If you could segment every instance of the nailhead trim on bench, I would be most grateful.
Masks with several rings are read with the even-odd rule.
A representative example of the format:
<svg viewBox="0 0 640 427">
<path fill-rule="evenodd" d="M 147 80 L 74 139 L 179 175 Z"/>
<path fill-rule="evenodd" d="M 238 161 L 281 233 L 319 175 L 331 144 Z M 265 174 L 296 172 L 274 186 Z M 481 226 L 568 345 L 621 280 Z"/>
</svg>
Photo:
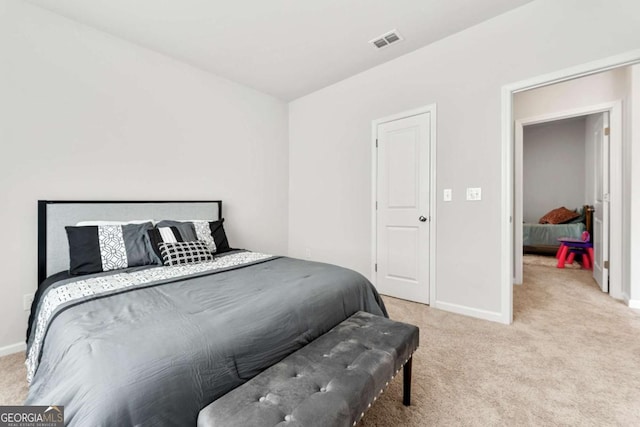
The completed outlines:
<svg viewBox="0 0 640 427">
<path fill-rule="evenodd" d="M 362 412 L 358 420 L 354 421 L 353 422 L 352 426 L 356 426 L 358 422 L 362 420 L 363 419 L 366 412 L 371 408 L 373 403 L 378 400 L 376 395 L 368 405 L 367 408 L 363 414 Z M 402 370 L 409 360 L 413 357 L 414 352 L 412 352 L 409 358 L 405 360 L 403 364 L 401 365 L 400 369 L 396 370 L 395 375 L 392 375 L 390 381 L 392 381 L 398 373 Z M 389 387 L 389 381 L 387 381 L 385 385 L 385 389 L 382 388 L 378 394 L 378 396 L 382 394 L 384 390 Z M 387 334 L 389 333 L 384 333 Z"/>
</svg>

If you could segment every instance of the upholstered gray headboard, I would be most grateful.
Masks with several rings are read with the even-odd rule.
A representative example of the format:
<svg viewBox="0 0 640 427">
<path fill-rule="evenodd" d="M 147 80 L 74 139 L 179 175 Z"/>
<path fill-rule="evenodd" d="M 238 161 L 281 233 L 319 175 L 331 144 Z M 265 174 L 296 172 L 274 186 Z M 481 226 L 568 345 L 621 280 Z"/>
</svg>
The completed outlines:
<svg viewBox="0 0 640 427">
<path fill-rule="evenodd" d="M 165 219 L 184 220 L 216 220 L 222 218 L 222 201 L 69 201 L 39 200 L 38 205 L 38 284 L 50 275 L 69 268 L 69 250 L 65 227 L 75 225 L 81 221 L 102 220 L 121 221 L 153 219 L 157 221 Z"/>
</svg>

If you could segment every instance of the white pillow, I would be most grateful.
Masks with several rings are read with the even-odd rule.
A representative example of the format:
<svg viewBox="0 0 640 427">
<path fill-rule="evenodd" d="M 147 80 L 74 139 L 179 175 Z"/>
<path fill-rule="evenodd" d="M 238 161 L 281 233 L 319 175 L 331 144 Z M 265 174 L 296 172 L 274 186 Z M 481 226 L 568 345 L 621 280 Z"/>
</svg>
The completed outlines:
<svg viewBox="0 0 640 427">
<path fill-rule="evenodd" d="M 156 221 L 151 219 L 146 220 L 119 221 L 93 220 L 81 221 L 76 224 L 76 226 L 93 226 L 114 225 L 140 224 L 150 222 L 155 225 Z"/>
</svg>

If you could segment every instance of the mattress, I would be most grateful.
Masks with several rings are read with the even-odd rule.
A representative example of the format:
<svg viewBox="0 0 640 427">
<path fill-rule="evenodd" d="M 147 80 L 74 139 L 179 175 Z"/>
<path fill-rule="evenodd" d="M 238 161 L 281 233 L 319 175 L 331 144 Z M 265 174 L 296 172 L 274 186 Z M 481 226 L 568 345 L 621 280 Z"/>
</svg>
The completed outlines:
<svg viewBox="0 0 640 427">
<path fill-rule="evenodd" d="M 384 304 L 372 284 L 355 271 L 331 265 L 241 251 L 216 256 L 211 265 L 185 266 L 180 273 L 173 267 L 140 267 L 123 271 L 78 277 L 58 276 L 56 280 L 49 280 L 35 302 L 29 337 L 27 366 L 31 381 L 26 405 L 64 405 L 66 422 L 72 426 L 103 425 L 178 426 L 195 425 L 198 413 L 205 406 L 323 334 L 359 310 L 386 317 Z"/>
</svg>

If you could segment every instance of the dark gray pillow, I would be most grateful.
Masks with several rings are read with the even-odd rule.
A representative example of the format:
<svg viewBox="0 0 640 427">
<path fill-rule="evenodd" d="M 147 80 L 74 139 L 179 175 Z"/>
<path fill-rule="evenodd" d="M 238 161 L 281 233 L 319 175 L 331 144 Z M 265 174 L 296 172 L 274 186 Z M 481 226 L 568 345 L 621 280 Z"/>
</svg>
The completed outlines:
<svg viewBox="0 0 640 427">
<path fill-rule="evenodd" d="M 165 226 L 161 227 L 157 227 L 147 231 L 153 250 L 158 259 L 160 264 L 163 264 L 163 257 L 160 248 L 160 243 L 172 242 L 176 242 L 197 241 L 193 239 L 185 239 L 182 235 L 178 227 L 174 226 Z M 182 229 L 189 236 L 189 230 Z"/>
<path fill-rule="evenodd" d="M 215 241 L 210 228 L 210 222 L 205 220 L 191 221 L 162 220 L 158 223 L 156 227 L 176 227 L 180 232 L 183 238 L 183 241 L 193 241 L 198 240 L 203 242 L 208 246 L 211 253 L 215 253 L 218 252 Z M 185 234 L 186 232 L 190 234 Z"/>
<path fill-rule="evenodd" d="M 156 224 L 156 228 L 171 227 L 175 227 L 179 232 L 182 237 L 183 241 L 194 241 L 198 240 L 194 224 L 191 222 L 185 222 L 169 220 L 162 220 Z"/>
<path fill-rule="evenodd" d="M 222 253 L 227 252 L 232 250 L 228 242 L 224 227 L 224 218 L 208 223 L 217 249 L 216 253 Z"/>
<path fill-rule="evenodd" d="M 196 230 L 194 222 L 186 221 L 164 220 L 156 224 L 157 227 L 175 227 L 180 233 L 183 239 L 177 241 L 191 241 L 200 240 L 206 242 L 212 253 L 219 254 L 233 250 L 230 246 L 224 228 L 224 218 L 219 220 L 210 222 L 202 221 L 197 222 L 206 225 L 205 229 L 200 229 L 200 236 Z"/>
<path fill-rule="evenodd" d="M 70 265 L 70 274 L 77 275 L 95 273 L 103 271 L 111 271 L 136 266 L 158 264 L 158 261 L 154 255 L 147 231 L 153 228 L 152 222 L 140 224 L 84 226 L 65 226 L 69 243 Z"/>
</svg>

